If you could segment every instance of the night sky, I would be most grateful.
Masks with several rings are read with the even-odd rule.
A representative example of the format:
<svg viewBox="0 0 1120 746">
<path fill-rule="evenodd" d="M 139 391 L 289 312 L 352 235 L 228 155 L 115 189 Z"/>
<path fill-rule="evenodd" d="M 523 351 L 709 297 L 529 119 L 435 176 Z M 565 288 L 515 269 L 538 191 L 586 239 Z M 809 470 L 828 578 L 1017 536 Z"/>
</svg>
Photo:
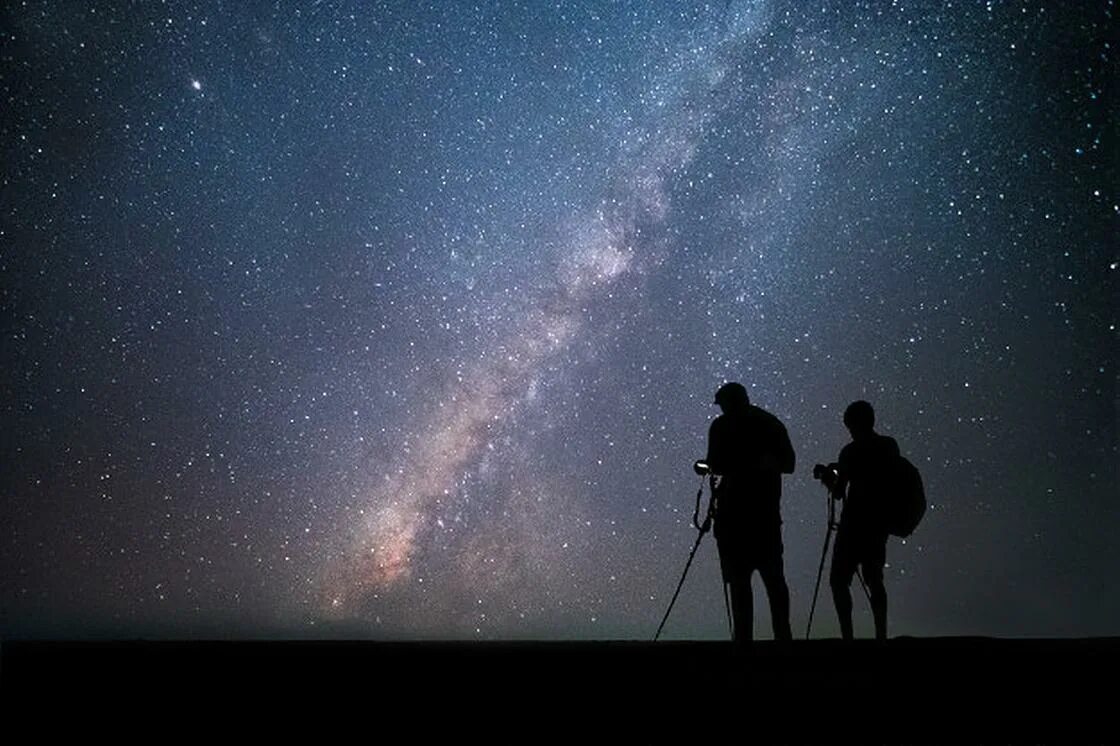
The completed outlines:
<svg viewBox="0 0 1120 746">
<path fill-rule="evenodd" d="M 849 440 L 840 418 L 847 403 L 864 398 L 923 475 L 931 510 L 910 540 L 891 539 L 886 572 L 892 635 L 1078 636 L 1120 634 L 1120 491 L 1118 485 L 1117 10 L 1112 2 L 793 2 L 81 3 L 25 1 L 0 10 L 0 283 L 3 433 L 0 478 L 0 634 L 9 637 L 328 637 L 498 639 L 650 639 L 696 538 L 690 520 L 715 389 L 733 379 L 788 425 L 799 466 L 784 482 L 784 539 L 795 635 L 803 635 L 825 531 L 825 492 L 810 474 Z M 714 541 L 707 540 L 665 630 L 666 638 L 727 638 Z M 839 635 L 825 581 L 813 636 Z M 856 589 L 856 636 L 871 635 L 870 610 Z M 769 636 L 768 613 L 756 578 L 756 631 Z"/>
</svg>

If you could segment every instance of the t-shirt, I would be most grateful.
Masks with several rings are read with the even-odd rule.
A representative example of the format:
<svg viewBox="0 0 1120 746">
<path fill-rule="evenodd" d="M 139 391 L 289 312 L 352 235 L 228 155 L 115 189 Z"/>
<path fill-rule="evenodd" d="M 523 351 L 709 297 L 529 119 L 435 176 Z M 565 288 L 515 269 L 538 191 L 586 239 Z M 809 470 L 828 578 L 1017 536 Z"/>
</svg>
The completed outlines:
<svg viewBox="0 0 1120 746">
<path fill-rule="evenodd" d="M 900 454 L 897 443 L 893 438 L 874 433 L 864 439 L 854 440 L 841 449 L 838 461 L 842 479 L 847 480 L 847 492 L 844 502 L 842 523 L 876 524 L 883 520 L 882 500 L 890 496 L 885 494 L 892 470 Z"/>
<path fill-rule="evenodd" d="M 758 524 L 780 523 L 781 473 L 792 473 L 795 465 L 795 455 L 785 427 L 777 417 L 758 407 L 748 406 L 742 410 L 725 413 L 716 418 L 710 427 L 707 459 L 713 473 L 721 475 L 717 499 L 717 523 L 722 520 L 725 527 L 729 522 L 745 521 Z"/>
</svg>

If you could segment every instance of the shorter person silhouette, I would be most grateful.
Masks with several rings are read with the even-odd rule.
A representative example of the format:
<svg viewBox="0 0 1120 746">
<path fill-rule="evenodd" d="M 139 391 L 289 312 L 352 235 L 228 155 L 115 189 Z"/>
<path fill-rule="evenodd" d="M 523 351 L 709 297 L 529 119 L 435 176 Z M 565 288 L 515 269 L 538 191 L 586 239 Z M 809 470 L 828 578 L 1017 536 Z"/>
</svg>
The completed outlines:
<svg viewBox="0 0 1120 746">
<path fill-rule="evenodd" d="M 887 598 L 883 574 L 888 533 L 883 506 L 888 494 L 890 474 L 900 455 L 895 439 L 876 433 L 874 429 L 875 417 L 871 403 L 857 400 L 846 408 L 843 420 L 853 440 L 841 450 L 838 460 L 837 477 L 832 489 L 833 498 L 844 502 L 830 570 L 830 584 L 843 638 L 847 641 L 853 639 L 851 584 L 854 574 L 860 569 L 869 593 L 876 638 L 882 640 L 887 638 Z"/>
</svg>

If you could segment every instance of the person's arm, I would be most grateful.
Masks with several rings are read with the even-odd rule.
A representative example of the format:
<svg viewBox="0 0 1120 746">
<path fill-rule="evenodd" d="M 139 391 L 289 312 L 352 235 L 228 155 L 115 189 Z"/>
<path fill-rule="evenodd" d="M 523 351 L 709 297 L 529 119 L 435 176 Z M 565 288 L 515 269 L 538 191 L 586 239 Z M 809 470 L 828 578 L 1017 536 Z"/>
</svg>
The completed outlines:
<svg viewBox="0 0 1120 746">
<path fill-rule="evenodd" d="M 836 462 L 837 472 L 837 477 L 832 489 L 832 495 L 834 499 L 841 500 L 845 499 L 850 479 L 850 458 L 848 448 L 847 445 L 840 453 Z"/>
<path fill-rule="evenodd" d="M 723 474 L 723 462 L 721 430 L 721 426 L 719 417 L 710 424 L 708 436 L 708 444 L 706 460 L 709 466 L 710 472 L 714 475 Z"/>
<path fill-rule="evenodd" d="M 764 472 L 776 472 L 788 474 L 793 473 L 795 466 L 795 455 L 785 426 L 778 418 L 769 413 L 762 413 L 756 416 L 759 418 L 757 426 L 763 436 L 763 443 L 757 452 L 757 462 L 755 468 Z"/>
<path fill-rule="evenodd" d="M 778 424 L 780 436 L 780 472 L 787 474 L 791 474 L 795 471 L 796 457 L 795 452 L 792 446 L 786 427 L 779 420 Z"/>
<path fill-rule="evenodd" d="M 714 516 L 718 511 L 717 490 L 722 472 L 721 456 L 720 451 L 721 447 L 719 419 L 718 418 L 711 423 L 709 430 L 707 454 L 706 459 L 709 469 L 709 484 L 710 492 L 708 516 Z"/>
</svg>

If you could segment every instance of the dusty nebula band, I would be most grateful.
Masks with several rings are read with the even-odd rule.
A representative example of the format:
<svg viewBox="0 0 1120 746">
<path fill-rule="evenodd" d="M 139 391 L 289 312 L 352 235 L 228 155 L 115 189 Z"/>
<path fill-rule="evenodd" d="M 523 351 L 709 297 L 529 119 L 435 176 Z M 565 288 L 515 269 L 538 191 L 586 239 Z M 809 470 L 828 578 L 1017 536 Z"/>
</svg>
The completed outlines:
<svg viewBox="0 0 1120 746">
<path fill-rule="evenodd" d="M 448 386 L 447 406 L 418 428 L 413 438 L 419 445 L 369 500 L 369 515 L 346 551 L 327 571 L 326 597 L 329 608 L 345 607 L 347 601 L 406 579 L 415 545 L 435 518 L 440 499 L 455 491 L 464 471 L 475 463 L 486 442 L 485 430 L 499 424 L 527 395 L 530 381 L 549 358 L 569 344 L 585 325 L 582 309 L 594 296 L 608 292 L 619 276 L 639 265 L 644 233 L 653 232 L 671 207 L 662 182 L 686 167 L 719 99 L 718 91 L 730 59 L 740 51 L 740 46 L 765 30 L 765 3 L 738 3 L 729 10 L 727 32 L 689 60 L 665 84 L 652 122 L 630 134 L 634 152 L 612 169 L 620 172 L 611 186 L 612 198 L 603 202 L 598 212 L 573 221 L 571 240 L 547 295 L 531 305 L 543 309 L 503 335 L 504 350 Z"/>
</svg>

